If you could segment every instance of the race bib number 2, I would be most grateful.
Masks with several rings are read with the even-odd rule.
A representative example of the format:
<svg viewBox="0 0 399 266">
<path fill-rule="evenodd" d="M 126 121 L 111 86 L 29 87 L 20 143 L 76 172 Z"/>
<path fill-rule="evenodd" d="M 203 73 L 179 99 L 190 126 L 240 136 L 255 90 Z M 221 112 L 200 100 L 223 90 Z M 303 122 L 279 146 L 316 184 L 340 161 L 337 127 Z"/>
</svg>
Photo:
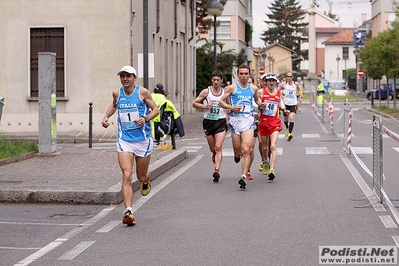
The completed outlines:
<svg viewBox="0 0 399 266">
<path fill-rule="evenodd" d="M 220 118 L 220 114 L 221 108 L 220 106 L 216 104 L 217 105 L 213 105 L 209 112 L 207 116 L 207 119 L 214 120 L 218 120 Z"/>
</svg>

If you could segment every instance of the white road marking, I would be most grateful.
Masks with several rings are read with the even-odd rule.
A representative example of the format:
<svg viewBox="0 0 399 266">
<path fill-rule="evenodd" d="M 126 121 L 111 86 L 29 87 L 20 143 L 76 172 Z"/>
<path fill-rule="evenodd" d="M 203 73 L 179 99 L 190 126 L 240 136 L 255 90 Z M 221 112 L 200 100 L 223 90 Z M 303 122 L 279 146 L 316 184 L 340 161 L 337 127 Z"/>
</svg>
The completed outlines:
<svg viewBox="0 0 399 266">
<path fill-rule="evenodd" d="M 302 134 L 302 138 L 320 138 L 320 135 L 318 134 Z"/>
<path fill-rule="evenodd" d="M 386 228 L 398 228 L 398 227 L 395 223 L 390 215 L 381 215 L 379 216 L 381 220 Z"/>
<path fill-rule="evenodd" d="M 40 249 L 26 258 L 15 264 L 17 266 L 28 265 L 33 262 L 45 255 L 60 245 L 87 228 L 95 223 L 104 217 L 114 209 L 116 207 L 109 207 L 104 209 L 99 213 L 90 219 L 79 227 L 73 229 L 61 237 L 58 238 L 44 247 Z"/>
<path fill-rule="evenodd" d="M 364 180 L 360 174 L 354 166 L 349 160 L 348 158 L 344 157 L 344 155 L 340 154 L 341 159 L 344 163 L 350 172 L 360 188 L 375 210 L 376 211 L 386 211 L 385 207 L 381 204 L 379 202 L 377 198 Z"/>
<path fill-rule="evenodd" d="M 325 147 L 306 147 L 306 153 L 307 155 L 316 154 L 330 154 L 327 148 Z"/>
<path fill-rule="evenodd" d="M 38 259 L 54 249 L 63 243 L 64 242 L 62 242 L 55 241 L 50 243 L 36 252 L 32 254 L 26 258 L 22 260 L 16 264 L 13 265 L 15 266 L 23 266 L 28 265 L 32 263 Z"/>
<path fill-rule="evenodd" d="M 398 152 L 399 152 L 399 148 L 395 148 L 393 147 L 394 150 Z"/>
<path fill-rule="evenodd" d="M 71 260 L 73 259 L 80 254 L 85 250 L 95 243 L 95 241 L 83 241 L 72 249 L 59 258 L 58 260 Z"/>
<path fill-rule="evenodd" d="M 393 239 L 396 245 L 399 247 L 399 236 L 392 236 Z"/>
<path fill-rule="evenodd" d="M 26 248 L 10 247 L 0 247 L 0 250 L 38 250 L 41 248 L 33 248 L 35 247 Z"/>
<path fill-rule="evenodd" d="M 98 230 L 95 232 L 100 233 L 105 233 L 110 231 L 115 227 L 120 224 L 120 221 L 113 221 L 109 222 L 109 223 Z"/>
<path fill-rule="evenodd" d="M 38 225 L 43 226 L 41 225 L 48 226 L 78 226 L 82 224 L 70 224 L 54 223 L 36 223 L 20 222 L 0 222 L 0 224 L 5 224 L 22 225 Z"/>
<path fill-rule="evenodd" d="M 373 154 L 373 149 L 370 147 L 351 147 L 352 150 L 357 154 Z"/>
<path fill-rule="evenodd" d="M 141 197 L 136 201 L 134 203 L 132 207 L 132 211 L 133 213 L 138 209 L 152 197 L 158 192 L 165 187 L 188 169 L 194 165 L 199 161 L 201 160 L 204 155 L 197 155 L 193 160 L 183 167 L 178 170 L 159 184 L 153 188 L 151 189 L 151 193 L 145 197 Z"/>
</svg>

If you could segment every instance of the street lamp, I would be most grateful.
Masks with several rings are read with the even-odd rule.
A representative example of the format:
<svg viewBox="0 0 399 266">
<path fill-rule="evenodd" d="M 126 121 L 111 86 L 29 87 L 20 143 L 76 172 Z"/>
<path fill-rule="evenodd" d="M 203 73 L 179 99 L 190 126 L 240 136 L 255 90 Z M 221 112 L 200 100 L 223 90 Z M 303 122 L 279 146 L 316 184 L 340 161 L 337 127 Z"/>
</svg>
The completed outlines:
<svg viewBox="0 0 399 266">
<path fill-rule="evenodd" d="M 271 63 L 273 62 L 274 64 L 274 59 L 272 55 L 271 54 L 270 52 L 268 57 L 267 57 L 269 61 L 269 72 L 272 72 L 271 67 Z"/>
<path fill-rule="evenodd" d="M 275 60 L 276 59 L 272 58 L 272 73 L 274 73 L 274 64 Z"/>
<path fill-rule="evenodd" d="M 261 55 L 261 56 L 263 60 L 263 64 L 267 56 L 264 51 Z"/>
<path fill-rule="evenodd" d="M 358 55 L 359 51 L 357 47 L 355 47 L 355 50 L 354 48 L 353 52 L 355 56 L 356 72 L 356 90 L 357 94 L 359 94 L 359 90 L 358 75 L 357 76 L 358 70 Z"/>
<path fill-rule="evenodd" d="M 213 57 L 214 61 L 214 70 L 217 70 L 217 63 L 216 44 L 217 39 L 216 35 L 217 33 L 216 26 L 217 28 L 217 23 L 216 18 L 221 15 L 224 9 L 223 5 L 221 4 L 216 0 L 210 0 L 207 5 L 207 9 L 208 13 L 214 16 L 214 23 L 213 28 L 214 26 L 214 53 Z"/>
<path fill-rule="evenodd" d="M 338 53 L 337 55 L 337 59 L 336 57 L 337 65 L 337 79 L 339 79 L 339 64 L 340 58 Z"/>
</svg>

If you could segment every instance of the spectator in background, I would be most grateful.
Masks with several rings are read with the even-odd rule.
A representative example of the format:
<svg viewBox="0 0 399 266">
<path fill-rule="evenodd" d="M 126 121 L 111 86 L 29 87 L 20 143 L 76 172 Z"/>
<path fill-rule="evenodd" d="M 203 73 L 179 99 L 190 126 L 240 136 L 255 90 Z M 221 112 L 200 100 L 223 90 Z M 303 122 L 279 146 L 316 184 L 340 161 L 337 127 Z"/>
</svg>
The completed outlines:
<svg viewBox="0 0 399 266">
<path fill-rule="evenodd" d="M 320 79 L 318 82 L 317 91 L 317 103 L 318 105 L 322 105 L 323 101 L 323 96 L 325 89 L 323 84 Z"/>
<path fill-rule="evenodd" d="M 297 77 L 296 86 L 297 84 L 297 94 L 298 108 L 298 112 L 300 112 L 300 107 L 301 109 L 303 95 L 304 91 L 304 87 L 303 82 L 301 78 L 302 77 Z"/>
<path fill-rule="evenodd" d="M 176 128 L 180 136 L 184 136 L 184 128 L 179 113 L 172 102 L 166 98 L 167 93 L 166 93 L 162 84 L 158 83 L 154 88 L 151 95 L 155 103 L 159 109 L 166 103 L 164 110 L 165 111 L 173 112 L 173 117 L 175 121 Z M 159 145 L 161 137 L 166 137 L 159 133 L 159 128 L 161 120 L 161 113 L 151 120 L 152 136 L 156 145 Z"/>
</svg>

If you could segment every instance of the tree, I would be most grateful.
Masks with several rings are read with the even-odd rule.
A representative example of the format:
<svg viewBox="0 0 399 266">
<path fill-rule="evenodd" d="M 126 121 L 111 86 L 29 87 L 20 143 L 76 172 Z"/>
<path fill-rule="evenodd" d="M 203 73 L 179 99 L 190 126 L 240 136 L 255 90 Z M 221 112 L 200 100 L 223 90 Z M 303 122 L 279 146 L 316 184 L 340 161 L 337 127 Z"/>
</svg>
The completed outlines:
<svg viewBox="0 0 399 266">
<path fill-rule="evenodd" d="M 208 17 L 208 12 L 206 7 L 209 1 L 212 1 L 210 0 L 197 0 L 196 3 L 196 26 L 197 24 L 196 31 L 197 37 L 201 35 L 202 34 L 206 34 L 213 25 L 213 19 L 210 17 Z M 223 6 L 226 4 L 227 0 L 219 0 L 219 1 Z"/>
<path fill-rule="evenodd" d="M 214 69 L 213 56 L 213 40 L 208 40 L 204 38 L 196 40 L 198 42 L 202 41 L 205 43 L 203 45 L 197 48 L 196 62 L 197 74 L 197 87 L 196 92 L 198 96 L 201 90 L 209 86 L 211 78 L 211 74 Z M 220 52 L 217 57 L 217 68 L 223 71 L 224 78 L 223 76 L 224 81 L 231 80 L 233 71 L 233 67 L 247 62 L 246 54 L 244 48 L 237 54 L 231 49 L 224 51 L 223 48 L 225 44 L 220 42 L 217 42 Z"/>
<path fill-rule="evenodd" d="M 306 53 L 301 51 L 300 46 L 302 42 L 307 41 L 307 38 L 304 33 L 306 32 L 308 24 L 303 22 L 306 12 L 302 9 L 297 0 L 275 0 L 268 9 L 272 12 L 265 15 L 270 19 L 264 21 L 267 25 L 268 29 L 263 32 L 261 36 L 266 45 L 273 43 L 278 43 L 294 51 L 299 56 L 307 57 Z M 293 61 L 293 71 L 297 70 L 299 65 L 299 60 L 297 61 Z"/>
</svg>

